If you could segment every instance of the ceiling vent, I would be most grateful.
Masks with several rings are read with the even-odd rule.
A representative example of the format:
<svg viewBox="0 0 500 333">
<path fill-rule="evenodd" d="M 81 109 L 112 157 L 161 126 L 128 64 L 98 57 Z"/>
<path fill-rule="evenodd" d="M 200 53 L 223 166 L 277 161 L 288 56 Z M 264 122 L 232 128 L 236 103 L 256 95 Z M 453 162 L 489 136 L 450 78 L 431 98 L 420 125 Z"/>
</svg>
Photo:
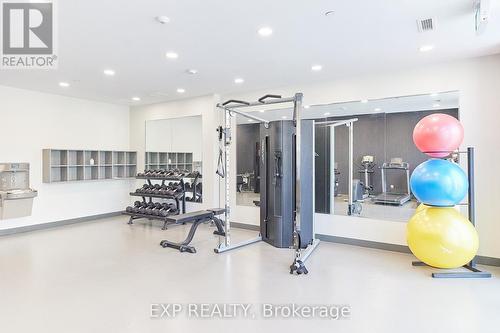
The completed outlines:
<svg viewBox="0 0 500 333">
<path fill-rule="evenodd" d="M 432 18 L 426 18 L 424 19 L 418 19 L 417 21 L 418 31 L 421 32 L 426 32 L 435 30 L 435 20 Z"/>
</svg>

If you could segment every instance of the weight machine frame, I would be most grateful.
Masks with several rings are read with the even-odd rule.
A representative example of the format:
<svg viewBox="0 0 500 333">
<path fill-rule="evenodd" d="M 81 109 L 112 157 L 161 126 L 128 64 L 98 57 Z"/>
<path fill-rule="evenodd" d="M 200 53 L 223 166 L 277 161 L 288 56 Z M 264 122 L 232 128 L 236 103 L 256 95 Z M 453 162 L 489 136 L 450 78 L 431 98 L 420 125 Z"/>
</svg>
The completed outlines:
<svg viewBox="0 0 500 333">
<path fill-rule="evenodd" d="M 315 125 L 325 125 L 325 127 L 330 127 L 331 131 L 331 138 L 334 134 L 334 128 L 345 125 L 348 129 L 348 144 L 349 148 L 348 153 L 348 159 L 349 161 L 348 170 L 349 175 L 348 180 L 348 208 L 347 212 L 348 216 L 354 215 L 356 211 L 355 204 L 353 198 L 354 166 L 354 154 L 353 150 L 354 138 L 354 124 L 359 118 L 352 118 L 350 119 L 315 122 Z M 331 190 L 330 197 L 330 214 L 334 213 L 334 190 L 335 176 L 334 169 L 332 166 L 330 173 L 333 177 L 332 185 L 330 186 Z M 334 160 L 335 156 L 334 154 L 331 154 L 331 159 Z M 331 139 L 331 145 L 334 145 L 334 140 Z M 334 148 L 331 147 L 330 151 L 333 152 Z M 330 162 L 333 166 L 334 161 Z"/>
<path fill-rule="evenodd" d="M 236 109 L 240 109 L 278 104 L 293 104 L 293 120 L 295 128 L 295 196 L 295 210 L 293 213 L 293 246 L 295 254 L 293 262 L 290 266 L 290 273 L 307 274 L 308 272 L 305 266 L 305 262 L 316 248 L 319 244 L 319 240 L 314 238 L 315 235 L 313 222 L 313 242 L 303 250 L 300 245 L 300 230 L 301 186 L 300 173 L 301 149 L 300 145 L 301 141 L 301 133 L 302 107 L 303 93 L 297 93 L 292 97 L 284 98 L 278 95 L 266 95 L 262 97 L 256 102 L 251 103 L 239 100 L 229 100 L 221 104 L 217 104 L 217 108 L 221 109 L 224 113 L 224 126 L 219 126 L 219 148 L 223 155 L 223 170 L 222 174 L 218 173 L 221 178 L 225 178 L 224 194 L 225 222 L 224 226 L 225 232 L 224 241 L 219 243 L 218 247 L 214 249 L 215 253 L 222 253 L 256 243 L 262 240 L 262 235 L 236 244 L 231 244 L 230 200 L 231 182 L 229 175 L 230 159 L 230 147 L 232 142 L 231 123 L 231 117 L 236 114 L 258 122 L 263 123 L 267 129 L 269 125 L 269 121 Z"/>
<path fill-rule="evenodd" d="M 476 224 L 475 203 L 474 160 L 474 147 L 468 147 L 466 151 L 442 152 L 442 151 L 430 153 L 441 153 L 460 154 L 467 154 L 467 174 L 469 186 L 468 189 L 468 199 L 466 204 L 462 204 L 468 206 L 468 217 L 474 228 Z M 468 270 L 464 272 L 435 272 L 430 275 L 434 278 L 491 278 L 492 274 L 486 271 L 482 271 L 477 268 L 477 259 L 475 256 L 471 261 L 462 267 Z M 411 266 L 427 266 L 426 264 L 420 261 L 413 261 Z"/>
</svg>

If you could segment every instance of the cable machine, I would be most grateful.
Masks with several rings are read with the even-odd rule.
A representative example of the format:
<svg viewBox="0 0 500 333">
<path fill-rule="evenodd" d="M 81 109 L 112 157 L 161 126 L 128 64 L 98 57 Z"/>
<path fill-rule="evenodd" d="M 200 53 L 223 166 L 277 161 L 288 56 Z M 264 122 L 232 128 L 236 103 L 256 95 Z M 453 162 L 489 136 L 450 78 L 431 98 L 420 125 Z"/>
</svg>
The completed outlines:
<svg viewBox="0 0 500 333">
<path fill-rule="evenodd" d="M 305 262 L 320 242 L 314 238 L 313 205 L 306 205 L 307 209 L 311 209 L 310 220 L 303 221 L 301 217 L 308 215 L 302 214 L 303 203 L 302 194 L 301 169 L 302 149 L 301 145 L 302 133 L 302 102 L 303 96 L 300 92 L 291 97 L 285 99 L 278 95 L 265 95 L 256 102 L 251 103 L 239 100 L 229 100 L 221 104 L 217 104 L 218 108 L 222 110 L 224 117 L 223 122 L 224 126 L 219 126 L 218 130 L 219 136 L 219 159 L 217 173 L 224 181 L 225 227 L 225 234 L 223 240 L 214 251 L 218 254 L 258 242 L 264 239 L 262 233 L 264 221 L 261 220 L 261 233 L 258 237 L 235 244 L 231 244 L 230 209 L 230 191 L 231 183 L 229 175 L 230 159 L 230 148 L 232 140 L 231 123 L 231 117 L 236 114 L 261 123 L 265 131 L 274 125 L 268 121 L 242 111 L 240 109 L 270 105 L 293 104 L 293 118 L 292 122 L 293 138 L 291 158 L 283 162 L 276 163 L 276 159 L 280 159 L 280 156 L 274 156 L 276 165 L 290 161 L 293 174 L 292 189 L 292 198 L 294 203 L 286 208 L 292 219 L 292 241 L 294 252 L 293 262 L 290 266 L 290 273 L 307 274 L 308 272 L 305 266 Z M 312 236 L 303 238 L 311 240 L 307 242 L 301 240 L 302 226 Z M 273 176 L 279 177 L 281 173 L 278 169 Z M 265 158 L 271 158 L 268 153 Z M 290 221 L 283 220 L 282 224 Z M 279 121 L 284 124 L 287 121 Z"/>
</svg>

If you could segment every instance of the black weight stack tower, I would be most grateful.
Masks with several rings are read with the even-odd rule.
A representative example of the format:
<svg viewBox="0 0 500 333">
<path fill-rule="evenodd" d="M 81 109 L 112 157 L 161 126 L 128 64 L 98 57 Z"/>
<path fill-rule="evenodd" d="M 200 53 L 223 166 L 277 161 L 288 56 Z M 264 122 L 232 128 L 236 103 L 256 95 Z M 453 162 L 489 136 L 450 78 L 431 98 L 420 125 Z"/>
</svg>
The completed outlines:
<svg viewBox="0 0 500 333">
<path fill-rule="evenodd" d="M 293 247 L 293 219 L 295 208 L 295 127 L 293 121 L 271 121 L 268 128 L 261 124 L 260 129 L 260 189 L 261 193 L 260 198 L 260 226 L 262 239 L 273 246 L 280 248 L 288 248 Z M 300 180 L 301 184 L 300 231 L 301 247 L 304 248 L 313 241 L 313 199 L 314 145 L 314 122 L 310 120 L 301 120 L 301 151 Z"/>
</svg>

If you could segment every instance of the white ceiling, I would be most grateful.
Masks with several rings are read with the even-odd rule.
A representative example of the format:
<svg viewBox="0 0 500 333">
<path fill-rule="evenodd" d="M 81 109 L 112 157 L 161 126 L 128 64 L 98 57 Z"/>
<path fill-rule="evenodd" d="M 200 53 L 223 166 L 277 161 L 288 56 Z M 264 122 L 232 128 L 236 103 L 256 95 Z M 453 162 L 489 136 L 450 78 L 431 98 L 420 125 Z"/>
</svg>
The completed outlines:
<svg viewBox="0 0 500 333">
<path fill-rule="evenodd" d="M 353 116 L 367 114 L 393 113 L 406 112 L 427 111 L 432 110 L 436 111 L 448 109 L 459 109 L 459 92 L 455 91 L 438 93 L 395 97 L 365 101 L 364 103 L 360 101 L 355 101 L 318 105 L 308 105 L 303 110 L 302 119 L 323 119 L 328 117 L 349 116 Z M 258 108 L 251 108 L 249 114 L 268 121 L 280 120 L 284 119 L 291 120 L 293 116 L 293 108 L 288 108 L 259 110 Z M 237 123 L 243 125 L 254 124 L 257 122 L 242 116 L 236 114 Z M 244 112 L 247 109 L 237 109 Z"/>
<path fill-rule="evenodd" d="M 364 73 L 397 69 L 455 59 L 496 53 L 500 52 L 500 0 L 491 0 L 491 20 L 484 35 L 476 36 L 474 30 L 472 0 L 308 0 L 241 1 L 229 0 L 134 0 L 73 0 L 58 1 L 59 69 L 50 71 L 30 70 L 0 70 L 0 85 L 4 85 L 115 103 L 129 104 L 131 96 L 139 96 L 142 100 L 134 104 L 144 104 L 214 93 L 233 93 L 294 84 L 304 84 Z M 437 30 L 432 32 L 418 33 L 415 19 L 433 16 L 437 21 Z M 255 32 L 264 24 L 274 29 L 273 36 L 264 39 Z M 172 22 L 162 25 L 153 19 L 159 15 L 167 15 Z M 418 52 L 419 46 L 433 44 L 434 50 L 424 53 Z M 176 51 L 180 57 L 169 61 L 165 56 L 166 51 Z M 116 77 L 105 77 L 102 71 L 107 68 L 115 69 Z M 323 64 L 323 71 L 311 72 L 312 64 Z M 199 70 L 198 75 L 189 75 L 184 72 L 190 67 Z M 236 77 L 243 77 L 246 81 L 239 86 L 233 82 Z M 72 84 L 69 88 L 58 87 L 60 80 Z M 186 94 L 177 94 L 176 88 L 186 88 Z M 329 16 L 323 14 L 330 9 L 335 13 Z"/>
</svg>

